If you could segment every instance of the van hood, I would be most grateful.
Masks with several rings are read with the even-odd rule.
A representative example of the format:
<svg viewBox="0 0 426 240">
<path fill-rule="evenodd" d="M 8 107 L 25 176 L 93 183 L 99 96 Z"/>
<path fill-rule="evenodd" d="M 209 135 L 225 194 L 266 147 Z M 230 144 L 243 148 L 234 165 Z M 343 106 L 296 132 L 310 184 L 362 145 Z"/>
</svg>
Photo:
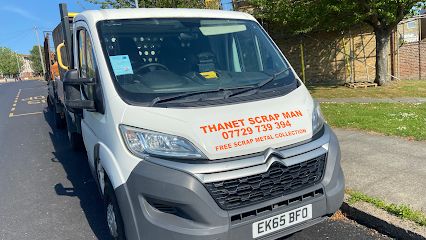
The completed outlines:
<svg viewBox="0 0 426 240">
<path fill-rule="evenodd" d="M 183 137 L 191 142 L 211 160 L 245 155 L 264 151 L 269 148 L 278 148 L 312 138 L 312 121 L 313 101 L 305 86 L 301 84 L 299 88 L 284 96 L 263 100 L 235 104 L 197 108 L 166 108 L 144 107 L 128 105 L 125 109 L 121 123 L 128 126 L 175 135 Z"/>
</svg>

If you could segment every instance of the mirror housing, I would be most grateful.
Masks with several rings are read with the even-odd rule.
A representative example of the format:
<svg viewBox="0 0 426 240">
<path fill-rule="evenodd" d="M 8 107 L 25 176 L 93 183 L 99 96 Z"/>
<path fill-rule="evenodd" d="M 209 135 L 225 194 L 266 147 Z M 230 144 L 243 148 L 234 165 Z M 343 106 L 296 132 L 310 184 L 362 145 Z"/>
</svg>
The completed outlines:
<svg viewBox="0 0 426 240">
<path fill-rule="evenodd" d="M 63 86 L 64 88 L 65 107 L 66 107 L 68 111 L 75 113 L 79 112 L 79 110 L 85 109 L 91 111 L 96 111 L 95 101 L 91 100 L 85 100 L 81 99 L 81 95 L 80 88 L 83 85 L 95 85 L 95 78 L 80 78 L 77 69 L 71 69 L 64 74 Z"/>
</svg>

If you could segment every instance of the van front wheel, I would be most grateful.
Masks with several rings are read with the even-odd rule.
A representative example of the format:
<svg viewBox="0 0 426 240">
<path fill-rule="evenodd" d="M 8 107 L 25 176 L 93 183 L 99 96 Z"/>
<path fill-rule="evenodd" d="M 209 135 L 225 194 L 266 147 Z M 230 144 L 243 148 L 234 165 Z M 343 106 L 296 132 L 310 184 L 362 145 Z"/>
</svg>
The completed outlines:
<svg viewBox="0 0 426 240">
<path fill-rule="evenodd" d="M 125 240 L 126 238 L 125 237 L 124 226 L 123 222 L 119 208 L 115 194 L 111 184 L 107 178 L 105 180 L 104 202 L 105 206 L 106 218 L 108 226 L 109 231 L 112 238 L 112 239 L 117 240 Z"/>
</svg>

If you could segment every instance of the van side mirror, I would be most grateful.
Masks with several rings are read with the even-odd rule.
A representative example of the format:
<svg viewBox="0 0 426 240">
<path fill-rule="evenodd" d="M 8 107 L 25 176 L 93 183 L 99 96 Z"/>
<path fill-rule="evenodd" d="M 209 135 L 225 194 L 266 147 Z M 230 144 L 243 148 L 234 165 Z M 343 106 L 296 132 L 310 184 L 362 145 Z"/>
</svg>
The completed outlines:
<svg viewBox="0 0 426 240">
<path fill-rule="evenodd" d="M 65 103 L 64 103 L 68 111 L 75 113 L 79 110 L 85 109 L 91 111 L 96 111 L 95 102 L 92 100 L 85 100 L 81 99 L 81 94 L 80 89 L 82 85 L 95 85 L 95 78 L 79 78 L 78 70 L 72 69 L 67 71 L 64 75 L 64 80 L 63 82 Z"/>
</svg>

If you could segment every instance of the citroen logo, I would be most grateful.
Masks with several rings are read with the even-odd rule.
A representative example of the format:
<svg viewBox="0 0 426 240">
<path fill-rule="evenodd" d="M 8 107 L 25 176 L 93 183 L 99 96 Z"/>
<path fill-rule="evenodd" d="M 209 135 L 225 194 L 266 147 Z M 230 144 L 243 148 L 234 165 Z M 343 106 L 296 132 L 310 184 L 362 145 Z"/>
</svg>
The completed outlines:
<svg viewBox="0 0 426 240">
<path fill-rule="evenodd" d="M 273 162 L 278 161 L 284 165 L 287 166 L 287 164 L 283 161 L 286 157 L 284 154 L 277 150 L 272 148 L 269 148 L 265 150 L 264 155 L 265 162 L 268 162 L 268 165 L 272 164 Z"/>
</svg>

